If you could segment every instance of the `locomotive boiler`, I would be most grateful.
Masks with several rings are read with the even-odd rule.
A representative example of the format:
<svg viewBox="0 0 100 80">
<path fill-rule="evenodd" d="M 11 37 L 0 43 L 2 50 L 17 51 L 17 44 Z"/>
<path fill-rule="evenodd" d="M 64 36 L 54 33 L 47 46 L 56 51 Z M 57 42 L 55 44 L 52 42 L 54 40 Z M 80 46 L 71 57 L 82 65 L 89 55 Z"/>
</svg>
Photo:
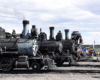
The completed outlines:
<svg viewBox="0 0 100 80">
<path fill-rule="evenodd" d="M 50 27 L 50 38 L 51 39 L 47 40 L 47 34 L 43 32 L 40 31 L 40 34 L 38 35 L 38 39 L 39 51 L 43 53 L 44 55 L 45 53 L 49 54 L 49 52 L 54 52 L 56 55 L 56 53 L 60 54 L 62 51 L 62 47 L 63 49 L 62 43 L 59 41 L 54 40 L 54 27 Z"/>
</svg>

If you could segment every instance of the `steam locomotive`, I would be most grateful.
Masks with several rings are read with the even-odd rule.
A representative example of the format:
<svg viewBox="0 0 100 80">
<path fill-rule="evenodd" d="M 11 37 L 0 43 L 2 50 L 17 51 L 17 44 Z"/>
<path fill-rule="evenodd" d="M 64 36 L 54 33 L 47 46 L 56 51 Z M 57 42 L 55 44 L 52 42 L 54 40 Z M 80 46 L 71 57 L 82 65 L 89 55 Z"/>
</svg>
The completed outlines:
<svg viewBox="0 0 100 80">
<path fill-rule="evenodd" d="M 65 61 L 69 61 L 69 64 L 71 64 L 75 58 L 79 56 L 79 54 L 77 54 L 77 47 L 82 43 L 82 39 L 81 35 L 78 31 L 74 31 L 72 34 L 71 39 L 68 38 L 68 34 L 69 30 L 67 28 L 65 31 L 65 40 L 62 39 L 62 35 L 61 31 L 58 32 L 56 36 L 56 39 L 54 39 L 54 27 L 50 27 L 50 39 L 47 39 L 47 34 L 40 29 L 40 34 L 37 33 L 37 29 L 34 24 L 32 27 L 31 32 L 30 34 L 29 31 L 28 27 L 29 21 L 25 20 L 23 22 L 23 30 L 21 34 L 16 34 L 15 30 L 14 29 L 11 35 L 9 32 L 5 32 L 5 30 L 0 27 L 0 67 L 2 71 L 8 71 L 13 69 L 14 68 L 30 68 L 30 67 L 35 71 L 39 70 L 44 67 L 44 68 L 49 67 L 49 61 L 53 62 L 53 60 L 55 61 L 57 65 L 62 65 Z M 80 44 L 78 42 L 79 40 Z M 18 36 L 19 38 L 16 37 Z"/>
<path fill-rule="evenodd" d="M 81 41 L 83 41 L 82 38 L 81 34 L 77 31 L 74 31 L 71 36 L 71 39 L 68 38 L 68 35 L 69 29 L 65 29 L 65 39 L 66 40 L 62 39 L 62 35 L 61 31 L 58 32 L 56 36 L 56 39 L 54 39 L 54 27 L 50 27 L 49 30 L 50 28 L 50 38 L 51 39 L 47 40 L 47 34 L 46 33 L 41 31 L 41 28 L 40 30 L 40 34 L 38 36 L 38 43 L 40 46 L 39 52 L 40 51 L 44 53 L 48 53 L 46 54 L 49 55 L 49 51 L 52 51 L 52 54 L 53 52 L 56 53 L 51 55 L 53 56 L 53 59 L 59 67 L 59 65 L 61 65 L 66 61 L 68 61 L 70 65 L 73 64 L 73 60 L 76 58 L 79 58 L 80 54 L 81 53 L 77 53 L 77 47 L 80 47 L 83 42 Z M 70 60 L 71 58 L 71 62 Z M 70 56 L 72 57 L 69 57 Z"/>
<path fill-rule="evenodd" d="M 12 37 L 14 38 L 10 37 L 13 36 L 9 33 L 6 33 L 4 29 L 0 28 L 0 67 L 2 71 L 8 71 L 13 69 L 14 68 L 27 68 L 31 67 L 34 71 L 39 70 L 45 65 L 44 61 L 43 56 L 39 51 L 38 53 L 38 46 L 36 37 L 35 37 L 32 39 L 28 39 L 29 34 L 28 33 L 27 27 L 29 23 L 29 21 L 25 20 L 23 22 L 23 28 L 24 26 L 23 32 L 23 36 L 21 35 L 22 38 L 16 38 Z"/>
</svg>

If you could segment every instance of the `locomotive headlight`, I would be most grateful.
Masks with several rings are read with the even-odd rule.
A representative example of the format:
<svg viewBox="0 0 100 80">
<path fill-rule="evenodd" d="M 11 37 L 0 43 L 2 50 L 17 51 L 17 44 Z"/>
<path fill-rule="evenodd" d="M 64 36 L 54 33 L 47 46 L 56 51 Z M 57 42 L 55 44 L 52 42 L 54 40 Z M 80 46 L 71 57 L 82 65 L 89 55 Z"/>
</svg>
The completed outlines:
<svg viewBox="0 0 100 80">
<path fill-rule="evenodd" d="M 36 54 L 38 50 L 38 45 L 33 45 L 32 50 L 34 56 L 36 56 Z"/>
<path fill-rule="evenodd" d="M 38 47 L 36 39 L 33 39 L 32 45 L 32 49 L 31 49 L 34 56 L 36 56 L 37 52 L 39 47 Z"/>
</svg>

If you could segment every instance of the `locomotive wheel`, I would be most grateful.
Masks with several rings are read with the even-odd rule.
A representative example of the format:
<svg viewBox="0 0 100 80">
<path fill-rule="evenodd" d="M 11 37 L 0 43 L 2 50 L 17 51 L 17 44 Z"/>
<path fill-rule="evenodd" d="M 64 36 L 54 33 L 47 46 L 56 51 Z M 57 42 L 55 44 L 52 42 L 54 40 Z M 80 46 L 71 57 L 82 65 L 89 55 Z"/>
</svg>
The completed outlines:
<svg viewBox="0 0 100 80">
<path fill-rule="evenodd" d="M 33 62 L 32 67 L 33 71 L 39 71 L 40 69 L 40 64 L 37 62 Z"/>
<path fill-rule="evenodd" d="M 4 58 L 3 60 L 2 58 L 1 65 L 1 70 L 4 71 L 9 71 L 13 69 L 11 62 L 12 61 L 8 58 Z"/>
</svg>

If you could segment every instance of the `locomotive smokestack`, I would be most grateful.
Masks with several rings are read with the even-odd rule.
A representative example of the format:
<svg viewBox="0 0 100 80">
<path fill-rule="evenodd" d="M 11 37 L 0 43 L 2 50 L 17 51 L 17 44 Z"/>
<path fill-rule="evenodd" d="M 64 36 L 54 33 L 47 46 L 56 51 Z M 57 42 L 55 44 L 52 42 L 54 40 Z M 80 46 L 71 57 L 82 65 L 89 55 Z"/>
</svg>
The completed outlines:
<svg viewBox="0 0 100 80">
<path fill-rule="evenodd" d="M 23 38 L 28 38 L 29 36 L 29 31 L 28 27 L 29 21 L 27 20 L 23 20 Z"/>
<path fill-rule="evenodd" d="M 50 40 L 54 40 L 54 27 L 49 27 L 50 31 Z"/>
<path fill-rule="evenodd" d="M 69 29 L 65 29 L 65 40 L 69 39 L 68 35 Z"/>
</svg>

